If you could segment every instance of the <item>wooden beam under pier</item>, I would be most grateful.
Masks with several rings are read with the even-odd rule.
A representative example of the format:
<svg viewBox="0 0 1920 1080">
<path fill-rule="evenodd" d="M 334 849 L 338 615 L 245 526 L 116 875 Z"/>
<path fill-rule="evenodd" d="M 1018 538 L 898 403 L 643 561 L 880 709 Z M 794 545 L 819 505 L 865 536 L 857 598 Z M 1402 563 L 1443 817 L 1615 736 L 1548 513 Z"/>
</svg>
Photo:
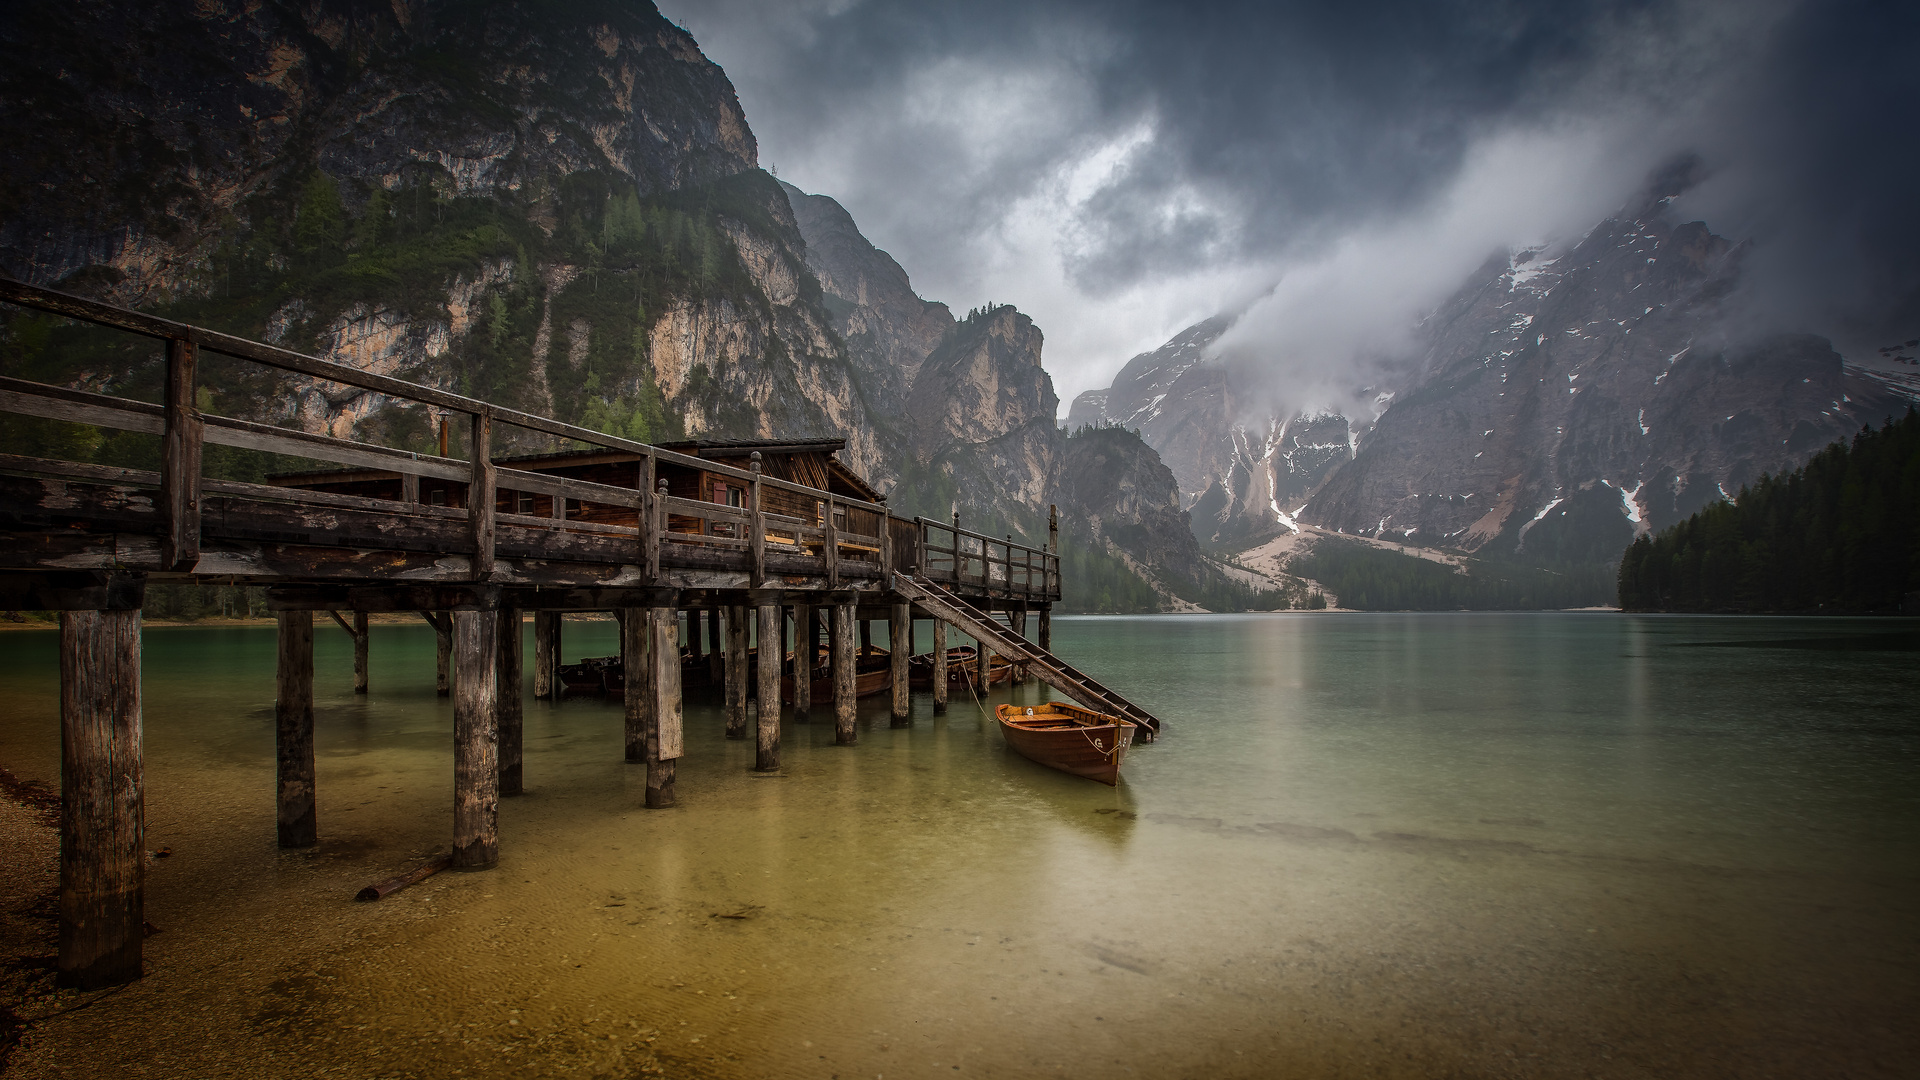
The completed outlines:
<svg viewBox="0 0 1920 1080">
<path fill-rule="evenodd" d="M 623 697 L 624 711 L 624 761 L 633 764 L 648 764 L 648 733 L 652 720 L 653 696 L 650 681 L 654 676 L 651 651 L 652 633 L 649 623 L 650 608 L 633 607 L 620 610 L 620 651 L 625 678 Z"/>
<path fill-rule="evenodd" d="M 780 766 L 780 717 L 781 709 L 779 688 L 784 650 L 783 616 L 778 594 L 758 597 L 758 688 L 756 710 L 756 771 L 777 771 Z"/>
<path fill-rule="evenodd" d="M 817 621 L 814 605 L 802 603 L 794 606 L 795 619 L 794 634 L 794 671 L 793 718 L 796 723 L 807 723 L 809 719 L 812 668 L 816 657 Z"/>
<path fill-rule="evenodd" d="M 498 803 L 500 787 L 496 709 L 497 613 L 486 611 L 459 611 L 451 614 L 457 671 L 454 717 L 455 802 L 452 868 L 477 871 L 494 867 L 498 860 Z"/>
<path fill-rule="evenodd" d="M 534 695 L 536 699 L 553 699 L 558 683 L 557 674 L 561 653 L 561 634 L 562 614 L 556 611 L 537 611 L 535 615 L 535 654 Z"/>
<path fill-rule="evenodd" d="M 276 708 L 277 831 L 280 848 L 308 847 L 317 842 L 314 747 L 312 617 L 311 611 L 283 611 L 278 614 L 278 644 Z"/>
<path fill-rule="evenodd" d="M 849 598 L 834 605 L 831 644 L 835 710 L 835 745 L 855 745 L 857 741 L 854 640 L 855 602 Z"/>
<path fill-rule="evenodd" d="M 521 612 L 517 607 L 499 608 L 496 649 L 496 723 L 498 747 L 499 794 L 503 797 L 523 794 L 523 737 L 524 723 L 522 693 L 523 629 Z"/>
<path fill-rule="evenodd" d="M 683 752 L 681 666 L 679 661 L 677 620 L 674 616 L 679 601 L 670 594 L 649 610 L 654 637 L 651 643 L 651 673 L 647 680 L 652 696 L 646 743 L 647 769 L 645 804 L 650 809 L 672 808 L 676 800 L 675 784 L 676 762 Z"/>
<path fill-rule="evenodd" d="M 911 604 L 903 602 L 892 604 L 889 626 L 889 644 L 891 664 L 891 727 L 910 726 L 909 669 L 908 663 L 911 647 Z"/>
<path fill-rule="evenodd" d="M 438 696 L 450 696 L 452 684 L 453 621 L 449 612 L 420 611 L 420 616 L 434 628 L 436 636 L 436 692 Z"/>
<path fill-rule="evenodd" d="M 936 617 L 933 621 L 933 690 L 935 715 L 943 715 L 947 712 L 949 669 L 948 669 L 946 624 Z"/>
<path fill-rule="evenodd" d="M 129 610 L 62 610 L 60 618 L 61 714 L 61 832 L 57 967 L 59 984 L 88 989 L 132 981 L 142 976 L 145 865 L 142 742 L 140 613 L 137 604 Z"/>
<path fill-rule="evenodd" d="M 725 633 L 726 648 L 725 669 L 725 737 L 729 739 L 744 739 L 747 735 L 746 708 L 749 673 L 747 669 L 748 635 L 746 606 L 736 604 L 727 606 Z"/>
</svg>

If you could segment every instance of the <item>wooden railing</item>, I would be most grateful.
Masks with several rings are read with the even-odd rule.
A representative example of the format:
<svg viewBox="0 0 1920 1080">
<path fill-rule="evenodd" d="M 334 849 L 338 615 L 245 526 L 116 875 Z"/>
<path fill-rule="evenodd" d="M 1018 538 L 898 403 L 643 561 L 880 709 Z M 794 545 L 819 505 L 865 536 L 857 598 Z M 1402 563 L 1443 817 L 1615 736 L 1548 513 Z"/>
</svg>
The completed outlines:
<svg viewBox="0 0 1920 1080">
<path fill-rule="evenodd" d="M 657 582 L 663 565 L 722 564 L 748 570 L 753 586 L 769 582 L 769 557 L 780 562 L 779 574 L 812 573 L 839 589 L 844 578 L 883 579 L 885 569 L 919 566 L 942 582 L 1049 600 L 1058 598 L 1058 557 L 1044 551 L 922 519 L 891 518 L 884 506 L 765 476 L 756 455 L 746 470 L 254 341 L 0 278 L 0 301 L 163 341 L 167 348 L 163 405 L 0 376 L 0 411 L 161 436 L 163 462 L 157 475 L 73 463 L 65 471 L 75 476 L 110 471 L 128 483 L 146 478 L 159 489 L 162 571 L 189 573 L 201 556 L 203 508 L 209 495 L 358 510 L 381 510 L 443 521 L 465 516 L 465 548 L 473 581 L 493 580 L 500 527 L 629 539 L 628 554 Z M 202 350 L 465 417 L 471 451 L 466 459 L 408 451 L 201 412 L 198 358 Z M 202 466 L 203 447 L 209 443 L 394 473 L 402 479 L 400 501 L 206 478 Z M 499 424 L 638 456 L 633 487 L 607 484 L 500 466 L 491 453 Z M 687 467 L 741 481 L 748 493 L 746 506 L 736 507 L 669 496 L 661 466 Z M 824 510 L 814 522 L 763 510 L 763 496 L 770 487 L 803 495 Z M 550 518 L 497 510 L 497 491 L 551 495 L 560 509 Z M 464 485 L 465 510 L 419 505 L 417 500 L 422 477 Z M 633 510 L 633 526 L 566 519 L 562 500 Z M 18 458 L 5 462 L 9 468 L 26 468 Z"/>
<path fill-rule="evenodd" d="M 913 520 L 919 539 L 918 572 L 929 580 L 951 586 L 970 586 L 1013 595 L 1059 597 L 1059 560 L 1057 554 L 1013 542 L 1011 537 L 999 539 L 921 516 Z"/>
</svg>

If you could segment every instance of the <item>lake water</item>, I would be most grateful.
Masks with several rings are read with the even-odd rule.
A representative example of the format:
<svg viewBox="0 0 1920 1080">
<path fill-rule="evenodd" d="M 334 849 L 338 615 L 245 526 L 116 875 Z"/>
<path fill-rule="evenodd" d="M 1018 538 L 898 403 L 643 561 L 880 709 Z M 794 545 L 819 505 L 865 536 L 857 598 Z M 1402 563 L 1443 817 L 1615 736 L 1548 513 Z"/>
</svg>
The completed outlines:
<svg viewBox="0 0 1920 1080">
<path fill-rule="evenodd" d="M 152 628 L 144 636 L 149 847 L 175 853 L 150 865 L 148 978 L 35 1029 L 12 1063 L 19 1076 L 946 1077 L 1914 1076 L 1920 1054 L 1920 621 L 1639 617 L 1602 614 L 1318 615 L 1058 619 L 1057 651 L 1165 718 L 1164 740 L 1132 751 L 1118 790 L 1050 772 L 1013 756 L 968 698 L 938 719 L 918 694 L 913 728 L 889 729 L 884 696 L 862 703 L 859 746 L 833 747 L 831 724 L 785 725 L 783 773 L 754 775 L 752 743 L 725 741 L 718 706 L 690 698 L 677 810 L 643 810 L 643 770 L 623 764 L 617 702 L 527 702 L 526 796 L 502 802 L 502 863 L 491 873 L 443 874 L 374 905 L 351 902 L 354 891 L 445 846 L 451 832 L 451 707 L 433 694 L 432 632 L 424 626 L 375 625 L 370 696 L 352 695 L 347 637 L 323 620 L 317 629 L 319 847 L 294 853 L 274 848 L 271 629 Z M 0 765 L 57 785 L 57 672 L 53 633 L 0 634 Z M 568 658 L 614 652 L 612 623 L 568 623 Z"/>
</svg>

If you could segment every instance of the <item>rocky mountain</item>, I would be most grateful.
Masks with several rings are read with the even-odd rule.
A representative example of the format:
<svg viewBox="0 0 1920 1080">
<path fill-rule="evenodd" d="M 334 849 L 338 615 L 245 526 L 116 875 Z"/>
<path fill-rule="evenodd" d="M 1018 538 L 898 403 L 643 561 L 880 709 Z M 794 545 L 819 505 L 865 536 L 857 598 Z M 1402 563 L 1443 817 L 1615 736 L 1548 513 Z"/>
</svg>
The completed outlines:
<svg viewBox="0 0 1920 1080">
<path fill-rule="evenodd" d="M 1036 326 L 1009 306 L 960 319 L 914 294 L 904 269 L 869 243 L 837 203 L 784 186 L 757 168 L 755 142 L 727 76 L 648 3 L 557 5 L 420 0 L 386 4 L 315 0 L 298 5 L 209 0 L 181 6 L 93 0 L 0 9 L 5 164 L 0 165 L 0 272 L 6 273 L 638 438 L 846 436 L 850 461 L 902 509 L 948 517 L 985 532 L 1043 539 L 1048 505 L 1061 502 L 1077 557 L 1136 605 L 1172 602 L 1126 564 L 1187 591 L 1215 571 L 1152 562 L 1198 554 L 1162 545 L 1124 556 L 1109 535 L 1165 515 L 1069 499 L 1061 487 L 1068 450 Z M 208 409 L 419 450 L 432 441 L 432 416 L 374 394 L 224 368 L 208 360 Z M 158 369 L 141 346 L 18 313 L 0 324 L 0 368 L 11 374 L 146 398 L 157 392 Z M 96 458 L 140 465 L 145 444 L 103 437 L 85 444 Z M 210 456 L 210 467 L 250 479 L 266 461 Z M 14 448 L 67 435 L 5 428 Z M 499 433 L 506 449 L 540 449 L 541 438 Z M 1125 467 L 1150 472 L 1159 462 L 1134 455 Z"/>
<path fill-rule="evenodd" d="M 1397 395 L 1349 463 L 1337 471 L 1306 508 L 1303 519 L 1326 528 L 1544 561 L 1614 561 L 1634 535 L 1670 524 L 1766 473 L 1796 467 L 1820 448 L 1906 407 L 1884 382 L 1848 368 L 1826 340 L 1806 334 L 1742 335 L 1734 306 L 1744 250 L 1697 221 L 1676 221 L 1667 207 L 1692 179 L 1690 165 L 1663 175 L 1642 199 L 1564 248 L 1526 249 L 1493 259 L 1425 324 L 1427 351 L 1419 377 Z"/>
<path fill-rule="evenodd" d="M 1740 329 L 1741 246 L 1671 214 L 1672 200 L 1692 183 L 1698 165 L 1687 160 L 1656 178 L 1641 197 L 1573 243 L 1502 253 L 1491 259 L 1417 328 L 1423 351 L 1396 386 L 1373 389 L 1380 415 L 1353 421 L 1337 415 L 1272 417 L 1249 426 L 1243 402 L 1257 400 L 1240 374 L 1206 353 L 1231 320 L 1208 319 L 1125 365 L 1112 387 L 1080 396 L 1071 422 L 1115 424 L 1136 429 L 1174 467 L 1201 538 L 1240 550 L 1303 524 L 1338 533 L 1449 548 L 1546 565 L 1596 565 L 1614 562 L 1635 535 L 1672 523 L 1765 473 L 1796 467 L 1822 446 L 1907 407 L 1891 378 L 1849 367 L 1825 340 L 1806 334 L 1745 335 Z"/>
<path fill-rule="evenodd" d="M 1351 457 L 1353 434 L 1345 417 L 1327 410 L 1278 417 L 1258 408 L 1246 374 L 1207 355 L 1210 347 L 1234 323 L 1233 315 L 1218 315 L 1187 328 L 1158 349 L 1130 359 L 1108 388 L 1085 392 L 1075 399 L 1069 412 L 1068 427 L 1113 426 L 1135 430 L 1173 469 L 1197 534 L 1210 543 L 1245 547 L 1293 526 L 1293 517 L 1334 468 Z"/>
</svg>

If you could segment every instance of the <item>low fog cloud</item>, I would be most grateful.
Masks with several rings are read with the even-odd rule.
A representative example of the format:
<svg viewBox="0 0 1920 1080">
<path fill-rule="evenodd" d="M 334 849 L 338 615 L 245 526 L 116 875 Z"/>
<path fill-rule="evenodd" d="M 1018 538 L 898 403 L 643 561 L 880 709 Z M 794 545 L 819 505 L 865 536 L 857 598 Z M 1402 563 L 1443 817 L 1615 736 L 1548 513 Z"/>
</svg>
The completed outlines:
<svg viewBox="0 0 1920 1080">
<path fill-rule="evenodd" d="M 1407 326 L 1495 250 L 1584 232 L 1675 151 L 1698 150 L 1713 178 L 1680 206 L 1724 234 L 1755 241 L 1755 316 L 1862 339 L 1910 323 L 1916 308 L 1913 113 L 1920 106 L 1912 15 L 1891 5 L 1712 0 L 1407 1 L 1369 5 L 1093 3 L 1089 1 L 755 0 L 667 1 L 664 11 L 685 24 L 734 80 L 768 163 L 795 185 L 839 199 L 868 236 L 902 262 L 922 294 L 962 309 L 988 301 L 1013 303 L 1036 317 L 1062 398 L 1105 383 L 1128 357 L 1219 311 L 1246 310 L 1222 350 L 1265 371 L 1291 397 L 1332 400 L 1405 351 Z"/>
<path fill-rule="evenodd" d="M 1630 126 L 1616 121 L 1593 121 L 1547 130 L 1502 132 L 1470 148 L 1448 188 L 1395 218 L 1365 224 L 1337 238 L 1316 256 L 1291 264 L 1273 290 L 1256 300 L 1215 346 L 1218 356 L 1266 376 L 1253 382 L 1268 392 L 1255 406 L 1280 412 L 1334 408 L 1352 415 L 1365 404 L 1354 396 L 1389 368 L 1410 360 L 1417 349 L 1412 334 L 1421 317 L 1454 292 L 1487 258 L 1515 247 L 1548 246 L 1584 231 L 1618 205 L 1622 193 L 1643 180 L 1661 152 L 1665 140 L 1646 140 Z"/>
</svg>

